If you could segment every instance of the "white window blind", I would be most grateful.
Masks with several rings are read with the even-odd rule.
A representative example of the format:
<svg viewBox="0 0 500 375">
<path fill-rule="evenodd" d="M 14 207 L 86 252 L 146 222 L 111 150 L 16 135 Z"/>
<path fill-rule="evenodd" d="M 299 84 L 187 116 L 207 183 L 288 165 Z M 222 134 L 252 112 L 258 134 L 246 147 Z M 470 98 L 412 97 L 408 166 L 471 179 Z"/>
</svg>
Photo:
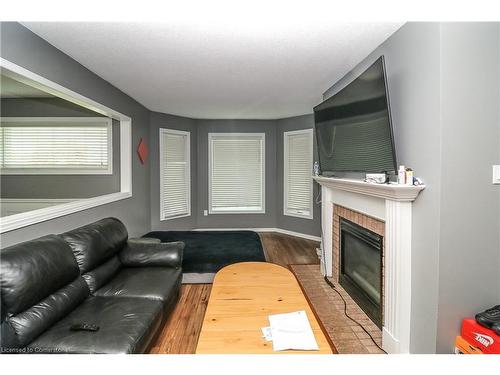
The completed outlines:
<svg viewBox="0 0 500 375">
<path fill-rule="evenodd" d="M 160 129 L 160 220 L 166 220 L 186 216 L 190 216 L 191 212 L 190 201 L 190 132 L 167 129 Z"/>
<path fill-rule="evenodd" d="M 2 174 L 112 174 L 112 123 L 110 118 L 74 118 L 48 118 L 44 117 L 32 118 L 9 118 L 3 117 L 1 121 L 0 134 L 0 166 Z"/>
<path fill-rule="evenodd" d="M 222 213 L 265 213 L 265 133 L 209 133 L 209 212 L 213 214 Z"/>
<path fill-rule="evenodd" d="M 284 132 L 284 215 L 312 219 L 313 217 L 313 185 L 312 174 L 313 152 L 313 133 L 311 128 L 304 130 Z"/>
</svg>

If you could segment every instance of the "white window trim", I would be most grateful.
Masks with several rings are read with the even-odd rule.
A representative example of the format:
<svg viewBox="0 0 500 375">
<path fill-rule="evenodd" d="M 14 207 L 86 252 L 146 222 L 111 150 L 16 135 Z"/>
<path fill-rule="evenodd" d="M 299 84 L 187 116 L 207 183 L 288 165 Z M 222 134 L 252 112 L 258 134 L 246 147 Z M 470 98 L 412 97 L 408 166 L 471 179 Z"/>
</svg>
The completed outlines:
<svg viewBox="0 0 500 375">
<path fill-rule="evenodd" d="M 314 215 L 313 210 L 314 210 L 313 197 L 313 186 L 312 171 L 311 174 L 311 179 L 309 187 L 310 191 L 310 210 L 309 214 L 305 214 L 298 210 L 288 210 L 287 206 L 288 194 L 287 184 L 288 166 L 287 160 L 288 156 L 288 145 L 287 138 L 288 136 L 305 134 L 309 136 L 311 151 L 313 151 L 313 129 L 306 129 L 302 130 L 289 131 L 283 133 L 283 143 L 284 147 L 283 160 L 284 169 L 283 178 L 283 189 L 284 193 L 283 208 L 283 215 L 306 219 L 313 219 Z M 312 159 L 311 161 L 311 171 L 312 169 Z"/>
<path fill-rule="evenodd" d="M 191 165 L 190 142 L 190 132 L 171 129 L 161 128 L 159 130 L 159 157 L 160 175 L 159 180 L 160 188 L 160 221 L 163 221 L 187 217 L 191 216 Z M 170 134 L 187 136 L 187 145 L 186 149 L 187 157 L 187 172 L 186 170 L 188 184 L 187 188 L 188 200 L 188 213 L 186 214 L 177 215 L 168 217 L 164 217 L 163 204 L 162 206 L 161 202 L 163 202 L 164 196 L 162 188 L 164 159 L 162 156 L 163 144 L 163 139 L 162 134 Z"/>
<path fill-rule="evenodd" d="M 0 168 L 0 175 L 113 175 L 113 152 L 112 119 L 105 117 L 1 117 L 0 122 L 7 127 L 10 122 L 21 123 L 30 123 L 30 126 L 38 126 L 37 123 L 45 123 L 49 122 L 57 124 L 58 123 L 71 122 L 71 124 L 83 124 L 94 123 L 98 121 L 106 124 L 108 136 L 108 168 L 104 169 L 100 169 L 52 168 Z"/>
<path fill-rule="evenodd" d="M 208 196 L 208 212 L 210 215 L 229 214 L 266 214 L 266 198 L 265 193 L 266 185 L 265 181 L 266 171 L 266 165 L 265 152 L 266 148 L 265 143 L 265 133 L 228 133 L 219 132 L 215 133 L 208 133 Z M 222 137 L 261 137 L 262 141 L 261 153 L 262 167 L 262 182 L 261 186 L 262 202 L 262 209 L 258 210 L 237 210 L 225 209 L 213 210 L 212 207 L 212 139 Z"/>
<path fill-rule="evenodd" d="M 120 121 L 120 191 L 118 192 L 72 202 L 0 218 L 0 233 L 8 232 L 19 228 L 49 220 L 132 197 L 132 146 L 131 117 L 114 110 L 45 78 L 5 59 L 0 58 L 0 65 L 3 74 L 8 74 L 20 81 L 31 85 L 56 96 L 116 120 Z"/>
</svg>

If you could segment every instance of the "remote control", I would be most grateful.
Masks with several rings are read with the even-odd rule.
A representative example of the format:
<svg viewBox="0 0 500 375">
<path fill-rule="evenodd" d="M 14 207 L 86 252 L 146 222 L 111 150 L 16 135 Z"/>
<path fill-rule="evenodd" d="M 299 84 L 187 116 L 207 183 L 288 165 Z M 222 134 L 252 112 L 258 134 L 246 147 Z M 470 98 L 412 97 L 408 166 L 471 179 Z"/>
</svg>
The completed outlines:
<svg viewBox="0 0 500 375">
<path fill-rule="evenodd" d="M 75 331 L 87 331 L 94 332 L 98 331 L 100 327 L 94 324 L 88 324 L 85 323 L 81 324 L 75 324 L 71 326 L 70 325 L 70 330 Z"/>
</svg>

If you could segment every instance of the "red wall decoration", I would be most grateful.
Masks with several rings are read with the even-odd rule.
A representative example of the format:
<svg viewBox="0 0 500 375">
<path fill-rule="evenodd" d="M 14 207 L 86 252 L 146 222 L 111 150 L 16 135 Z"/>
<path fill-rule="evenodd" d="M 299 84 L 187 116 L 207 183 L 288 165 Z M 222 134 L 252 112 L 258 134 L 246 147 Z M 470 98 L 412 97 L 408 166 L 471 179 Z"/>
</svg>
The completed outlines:
<svg viewBox="0 0 500 375">
<path fill-rule="evenodd" d="M 148 148 L 145 141 L 141 138 L 138 145 L 137 149 L 137 153 L 141 164 L 144 164 L 146 162 L 148 155 Z"/>
</svg>

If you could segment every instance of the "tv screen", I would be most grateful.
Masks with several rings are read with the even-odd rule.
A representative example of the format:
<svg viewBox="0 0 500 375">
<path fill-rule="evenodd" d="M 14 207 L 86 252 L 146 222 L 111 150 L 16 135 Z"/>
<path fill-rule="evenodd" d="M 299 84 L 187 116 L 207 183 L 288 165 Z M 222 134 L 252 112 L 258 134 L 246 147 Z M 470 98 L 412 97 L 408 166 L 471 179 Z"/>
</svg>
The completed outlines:
<svg viewBox="0 0 500 375">
<path fill-rule="evenodd" d="M 315 127 L 320 167 L 323 175 L 333 175 L 337 172 L 395 172 L 397 168 L 386 82 L 384 58 L 382 56 L 348 85 L 336 94 L 314 108 Z"/>
</svg>

